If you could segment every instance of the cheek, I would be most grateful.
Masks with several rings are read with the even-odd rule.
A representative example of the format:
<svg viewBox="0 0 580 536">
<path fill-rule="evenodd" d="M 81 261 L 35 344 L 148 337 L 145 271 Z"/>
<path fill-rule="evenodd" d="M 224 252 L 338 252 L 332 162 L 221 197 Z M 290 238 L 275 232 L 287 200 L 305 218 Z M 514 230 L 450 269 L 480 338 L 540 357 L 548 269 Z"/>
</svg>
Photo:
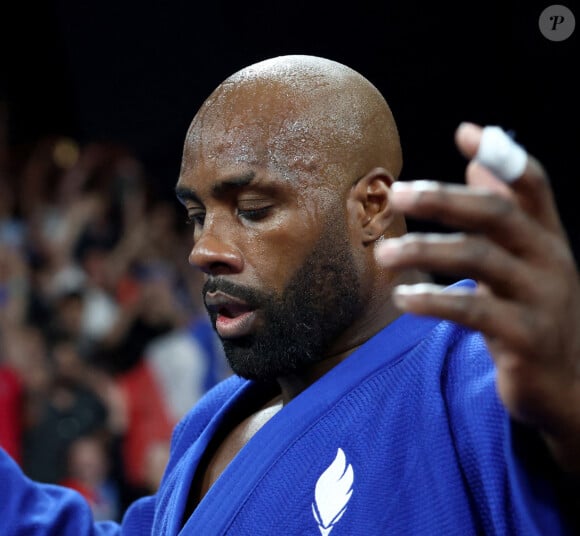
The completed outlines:
<svg viewBox="0 0 580 536">
<path fill-rule="evenodd" d="M 281 218 L 271 221 L 272 225 L 250 235 L 245 262 L 246 267 L 250 270 L 252 277 L 256 279 L 254 283 L 276 291 L 281 291 L 285 288 L 287 283 L 302 265 L 319 238 L 320 228 L 308 222 L 308 218 Z"/>
</svg>

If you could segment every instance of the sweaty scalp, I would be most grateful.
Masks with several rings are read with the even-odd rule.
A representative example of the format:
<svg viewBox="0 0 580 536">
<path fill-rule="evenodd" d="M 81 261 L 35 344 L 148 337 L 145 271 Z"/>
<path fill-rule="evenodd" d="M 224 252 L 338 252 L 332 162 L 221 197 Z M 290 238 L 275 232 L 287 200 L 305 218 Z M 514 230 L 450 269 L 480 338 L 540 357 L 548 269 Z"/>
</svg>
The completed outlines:
<svg viewBox="0 0 580 536">
<path fill-rule="evenodd" d="M 186 140 L 184 164 L 194 159 L 196 151 L 203 151 L 205 158 L 230 159 L 236 164 L 263 165 L 294 176 L 315 174 L 320 179 L 351 183 L 374 167 L 384 167 L 395 179 L 399 174 L 403 163 L 396 124 L 388 104 L 374 85 L 353 69 L 334 61 L 319 57 L 302 55 L 288 55 L 265 60 L 242 69 L 224 80 L 206 100 L 192 122 Z"/>
</svg>

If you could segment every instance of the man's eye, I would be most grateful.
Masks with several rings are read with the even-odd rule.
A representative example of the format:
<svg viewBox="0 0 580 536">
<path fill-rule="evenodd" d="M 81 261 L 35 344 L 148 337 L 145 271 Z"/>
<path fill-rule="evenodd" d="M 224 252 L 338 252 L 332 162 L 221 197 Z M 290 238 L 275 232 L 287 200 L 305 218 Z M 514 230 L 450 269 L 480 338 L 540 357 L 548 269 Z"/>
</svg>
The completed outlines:
<svg viewBox="0 0 580 536">
<path fill-rule="evenodd" d="M 186 223 L 189 225 L 199 226 L 203 226 L 205 218 L 205 213 L 196 213 L 194 214 L 188 214 L 186 219 Z"/>
<path fill-rule="evenodd" d="M 252 221 L 256 221 L 260 220 L 264 218 L 268 215 L 272 208 L 272 206 L 266 206 L 258 208 L 250 209 L 238 209 L 238 215 L 244 219 Z"/>
</svg>

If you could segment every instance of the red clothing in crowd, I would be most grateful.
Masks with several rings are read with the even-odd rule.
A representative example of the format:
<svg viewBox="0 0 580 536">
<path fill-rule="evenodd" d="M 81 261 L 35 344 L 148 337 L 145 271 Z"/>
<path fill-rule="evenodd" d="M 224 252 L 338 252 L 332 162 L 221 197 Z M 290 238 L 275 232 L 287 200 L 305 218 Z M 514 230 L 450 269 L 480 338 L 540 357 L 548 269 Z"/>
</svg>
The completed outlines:
<svg viewBox="0 0 580 536">
<path fill-rule="evenodd" d="M 5 366 L 0 366 L 0 444 L 17 463 L 21 464 L 22 408 L 22 386 L 21 381 L 16 372 Z"/>
<path fill-rule="evenodd" d="M 145 359 L 124 375 L 118 381 L 124 395 L 128 414 L 128 426 L 123 446 L 123 459 L 127 478 L 134 487 L 146 487 L 146 467 L 148 451 L 152 444 L 169 441 L 176 422 L 171 418 L 167 400 L 160 388 L 159 383 L 147 361 Z"/>
</svg>

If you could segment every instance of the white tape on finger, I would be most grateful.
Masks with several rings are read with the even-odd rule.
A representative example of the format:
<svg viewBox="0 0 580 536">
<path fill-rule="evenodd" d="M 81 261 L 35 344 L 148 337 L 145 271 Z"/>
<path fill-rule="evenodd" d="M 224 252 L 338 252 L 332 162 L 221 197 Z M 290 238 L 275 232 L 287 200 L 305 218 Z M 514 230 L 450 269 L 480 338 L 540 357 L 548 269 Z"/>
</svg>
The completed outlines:
<svg viewBox="0 0 580 536">
<path fill-rule="evenodd" d="M 487 126 L 483 128 L 481 139 L 475 160 L 486 167 L 501 180 L 510 183 L 519 178 L 523 173 L 525 169 L 527 161 L 527 152 L 518 144 L 501 128 L 497 126 Z"/>
</svg>

